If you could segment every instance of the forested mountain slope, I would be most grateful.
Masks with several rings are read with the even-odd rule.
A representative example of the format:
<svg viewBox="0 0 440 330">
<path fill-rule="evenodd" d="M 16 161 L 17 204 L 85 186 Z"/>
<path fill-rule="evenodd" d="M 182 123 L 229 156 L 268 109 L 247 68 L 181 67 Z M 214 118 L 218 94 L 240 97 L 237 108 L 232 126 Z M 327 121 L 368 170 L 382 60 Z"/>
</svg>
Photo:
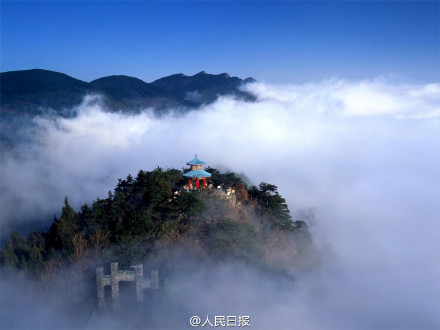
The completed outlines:
<svg viewBox="0 0 440 330">
<path fill-rule="evenodd" d="M 212 175 L 209 189 L 187 191 L 181 171 L 175 169 L 163 170 L 159 168 L 152 171 L 140 171 L 135 178 L 130 175 L 124 180 L 120 179 L 114 190 L 104 199 L 98 199 L 76 211 L 70 206 L 66 196 L 60 217 L 55 219 L 46 232 L 31 232 L 27 238 L 13 232 L 1 254 L 2 275 L 4 279 L 25 278 L 33 289 L 40 290 L 42 299 L 49 301 L 55 300 L 76 315 L 71 321 L 73 327 L 85 322 L 96 307 L 95 269 L 99 266 L 108 267 L 110 262 L 119 262 L 120 269 L 127 269 L 134 263 L 143 263 L 147 269 L 159 269 L 161 286 L 166 294 L 170 279 L 179 274 L 192 274 L 195 263 L 200 269 L 224 263 L 243 265 L 278 278 L 280 282 L 293 283 L 294 273 L 312 267 L 316 261 L 316 255 L 307 225 L 303 220 L 292 221 L 288 207 L 284 199 L 278 194 L 276 186 L 266 183 L 249 187 L 233 172 L 224 173 L 212 168 L 206 168 Z M 78 308 L 82 311 L 78 317 Z"/>
</svg>

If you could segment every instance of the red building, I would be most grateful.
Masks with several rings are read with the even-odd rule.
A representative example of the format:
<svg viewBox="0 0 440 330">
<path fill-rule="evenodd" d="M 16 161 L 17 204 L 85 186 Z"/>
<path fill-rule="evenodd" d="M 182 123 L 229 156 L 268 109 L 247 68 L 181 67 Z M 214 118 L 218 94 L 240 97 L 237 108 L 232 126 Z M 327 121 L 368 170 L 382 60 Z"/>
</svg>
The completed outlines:
<svg viewBox="0 0 440 330">
<path fill-rule="evenodd" d="M 206 188 L 206 178 L 211 177 L 211 174 L 202 169 L 206 162 L 202 161 L 197 158 L 197 154 L 196 154 L 194 159 L 185 164 L 190 165 L 190 171 L 187 172 L 182 175 L 188 178 L 188 185 L 190 190 L 192 186 L 192 180 L 193 178 L 196 182 L 196 189 L 199 189 L 199 185 L 200 179 L 203 179 L 203 187 Z"/>
</svg>

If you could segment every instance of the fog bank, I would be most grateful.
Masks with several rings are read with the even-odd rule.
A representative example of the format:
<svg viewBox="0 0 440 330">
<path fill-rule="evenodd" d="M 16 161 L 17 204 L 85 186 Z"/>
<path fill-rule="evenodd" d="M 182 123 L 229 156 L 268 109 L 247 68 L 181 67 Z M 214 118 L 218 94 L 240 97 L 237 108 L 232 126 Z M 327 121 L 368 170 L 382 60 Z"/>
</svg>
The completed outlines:
<svg viewBox="0 0 440 330">
<path fill-rule="evenodd" d="M 323 255 L 321 267 L 312 273 L 298 275 L 297 292 L 283 304 L 267 305 L 268 314 L 275 316 L 265 327 L 296 328 L 440 328 L 440 317 L 437 309 L 440 304 L 440 248 L 438 240 L 440 229 L 440 170 L 440 84 L 416 85 L 391 82 L 382 77 L 372 81 L 351 82 L 335 79 L 311 84 L 272 86 L 260 82 L 244 87 L 258 96 L 258 102 L 247 103 L 223 97 L 215 103 L 183 115 L 170 114 L 160 118 L 153 117 L 148 110 L 135 116 L 104 112 L 99 104 L 88 99 L 77 109 L 79 115 L 74 118 L 36 118 L 37 132 L 32 146 L 22 146 L 18 156 L 4 157 L 1 161 L 1 189 L 2 235 L 15 226 L 37 219 L 50 223 L 54 212 L 60 211 L 65 194 L 76 209 L 81 204 L 106 195 L 117 184 L 117 179 L 136 174 L 141 169 L 150 170 L 158 166 L 165 168 L 182 168 L 196 154 L 210 166 L 226 168 L 243 173 L 255 184 L 263 181 L 275 184 L 286 199 L 296 220 L 304 209 L 314 208 L 315 216 L 309 220 L 315 243 Z"/>
</svg>

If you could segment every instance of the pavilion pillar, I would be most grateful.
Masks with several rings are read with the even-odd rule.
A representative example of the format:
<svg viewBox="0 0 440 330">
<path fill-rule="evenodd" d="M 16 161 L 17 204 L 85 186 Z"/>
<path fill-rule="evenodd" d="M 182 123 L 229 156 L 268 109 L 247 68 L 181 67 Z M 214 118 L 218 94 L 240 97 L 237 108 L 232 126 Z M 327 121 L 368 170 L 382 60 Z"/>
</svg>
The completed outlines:
<svg viewBox="0 0 440 330">
<path fill-rule="evenodd" d="M 196 181 L 196 187 L 198 191 L 199 188 L 199 178 L 197 178 Z"/>
<path fill-rule="evenodd" d="M 203 187 L 206 188 L 206 178 L 204 178 L 203 181 Z"/>
<path fill-rule="evenodd" d="M 189 178 L 188 182 L 189 190 L 191 190 L 191 178 Z"/>
</svg>

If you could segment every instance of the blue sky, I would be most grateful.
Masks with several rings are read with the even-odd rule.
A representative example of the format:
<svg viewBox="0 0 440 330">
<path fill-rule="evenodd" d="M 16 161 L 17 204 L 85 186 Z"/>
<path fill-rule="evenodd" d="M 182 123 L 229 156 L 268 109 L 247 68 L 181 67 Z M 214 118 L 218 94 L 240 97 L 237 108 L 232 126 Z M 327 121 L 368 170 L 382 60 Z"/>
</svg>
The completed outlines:
<svg viewBox="0 0 440 330">
<path fill-rule="evenodd" d="M 244 78 L 249 76 L 271 82 L 308 82 L 335 77 L 353 80 L 373 78 L 384 75 L 415 82 L 431 82 L 440 80 L 439 13 L 439 1 L 405 1 L 312 1 L 308 2 L 290 1 L 228 1 L 224 2 L 208 1 L 93 1 L 49 1 L 45 2 L 31 1 L 16 2 L 1 1 L 1 71 L 41 68 L 62 72 L 86 81 L 113 74 L 123 74 L 138 77 L 148 82 L 177 72 L 191 75 L 203 70 L 209 73 L 227 73 Z"/>
</svg>

